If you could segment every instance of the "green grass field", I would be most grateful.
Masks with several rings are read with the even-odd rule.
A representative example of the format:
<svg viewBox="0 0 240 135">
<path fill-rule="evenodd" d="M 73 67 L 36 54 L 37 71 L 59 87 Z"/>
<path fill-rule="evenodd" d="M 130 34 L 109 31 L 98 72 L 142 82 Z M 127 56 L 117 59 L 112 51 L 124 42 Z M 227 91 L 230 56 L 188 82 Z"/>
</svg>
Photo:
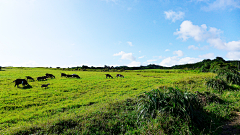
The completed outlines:
<svg viewBox="0 0 240 135">
<path fill-rule="evenodd" d="M 0 133 L 13 134 L 23 130 L 27 130 L 32 127 L 38 126 L 39 127 L 45 127 L 53 124 L 60 120 L 67 119 L 74 119 L 77 117 L 81 118 L 82 117 L 97 111 L 106 106 L 107 104 L 125 100 L 129 98 L 134 98 L 146 91 L 150 91 L 152 89 L 168 87 L 178 87 L 182 89 L 193 93 L 196 91 L 202 92 L 207 90 L 204 84 L 205 78 L 214 77 L 213 73 L 182 72 L 170 70 L 149 70 L 145 72 L 141 71 L 113 72 L 74 71 L 68 71 L 40 68 L 8 68 L 4 71 L 0 71 Z M 35 79 L 40 76 L 43 76 L 48 73 L 55 75 L 56 79 L 49 79 L 46 81 L 28 81 L 31 87 L 24 87 L 20 84 L 19 87 L 14 87 L 14 79 L 25 79 L 25 76 L 30 76 Z M 61 73 L 75 74 L 80 75 L 81 79 L 61 77 Z M 222 97 L 227 99 L 234 96 L 233 93 L 228 93 L 222 94 Z M 51 83 L 48 88 L 41 88 L 41 84 Z M 126 78 L 115 78 L 118 73 L 123 74 Z M 110 79 L 105 77 L 105 74 L 111 74 L 114 78 Z M 238 94 L 236 99 L 233 99 L 233 102 L 240 98 Z M 234 106 L 237 108 L 238 103 Z"/>
</svg>

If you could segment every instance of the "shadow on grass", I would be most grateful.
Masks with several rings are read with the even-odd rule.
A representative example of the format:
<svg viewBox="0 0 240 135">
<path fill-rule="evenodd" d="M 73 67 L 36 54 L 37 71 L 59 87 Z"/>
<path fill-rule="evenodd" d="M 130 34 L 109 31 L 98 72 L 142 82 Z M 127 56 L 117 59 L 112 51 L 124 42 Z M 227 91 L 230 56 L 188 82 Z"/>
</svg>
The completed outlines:
<svg viewBox="0 0 240 135">
<path fill-rule="evenodd" d="M 230 86 L 228 86 L 228 91 L 239 91 L 239 88 L 237 88 L 233 86 L 228 85 Z"/>
<path fill-rule="evenodd" d="M 28 85 L 21 88 L 22 89 L 31 89 L 33 87 L 30 85 Z"/>
<path fill-rule="evenodd" d="M 201 103 L 205 106 L 211 103 L 215 103 L 224 104 L 229 103 L 225 101 L 219 98 L 219 97 L 212 93 L 208 92 L 203 92 L 201 93 L 197 91 L 195 92 L 197 96 Z"/>
<path fill-rule="evenodd" d="M 124 134 L 128 132 L 129 130 L 133 129 L 137 129 L 136 121 L 137 117 L 138 116 L 134 114 L 134 106 L 135 102 L 132 101 L 134 100 L 126 100 L 128 101 L 123 101 L 115 103 L 111 103 L 107 106 L 99 110 L 86 115 L 80 116 L 75 117 L 77 118 L 71 119 L 59 120 L 59 121 L 50 125 L 45 128 L 41 127 L 42 128 L 31 128 L 28 130 L 23 131 L 19 131 L 15 134 L 65 134 Z M 90 105 L 95 103 L 91 102 L 87 104 Z"/>
</svg>

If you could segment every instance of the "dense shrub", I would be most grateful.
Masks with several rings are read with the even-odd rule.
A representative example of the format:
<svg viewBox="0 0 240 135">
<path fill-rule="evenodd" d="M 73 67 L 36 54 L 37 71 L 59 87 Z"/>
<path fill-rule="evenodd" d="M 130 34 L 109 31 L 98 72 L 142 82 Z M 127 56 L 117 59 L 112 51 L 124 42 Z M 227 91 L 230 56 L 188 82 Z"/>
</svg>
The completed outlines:
<svg viewBox="0 0 240 135">
<path fill-rule="evenodd" d="M 228 84 L 223 80 L 220 78 L 209 78 L 206 80 L 206 84 L 208 88 L 214 88 L 212 89 L 216 90 L 220 92 L 224 92 L 222 91 L 225 90 L 228 88 Z"/>
<path fill-rule="evenodd" d="M 231 70 L 229 69 L 220 69 L 216 72 L 218 77 L 222 79 L 231 84 L 235 84 L 240 85 L 240 75 L 236 70 L 232 69 Z"/>
<path fill-rule="evenodd" d="M 183 92 L 178 89 L 170 88 L 167 89 L 163 91 L 166 91 L 163 93 L 159 91 L 161 90 L 155 89 L 142 95 L 138 101 L 137 108 L 138 106 L 138 122 L 141 123 L 141 120 L 149 120 L 152 118 L 156 118 L 157 114 L 160 114 L 164 115 L 168 114 L 176 118 L 178 118 L 191 125 L 201 126 L 201 124 L 204 120 L 203 106 L 196 95 L 187 92 Z"/>
</svg>

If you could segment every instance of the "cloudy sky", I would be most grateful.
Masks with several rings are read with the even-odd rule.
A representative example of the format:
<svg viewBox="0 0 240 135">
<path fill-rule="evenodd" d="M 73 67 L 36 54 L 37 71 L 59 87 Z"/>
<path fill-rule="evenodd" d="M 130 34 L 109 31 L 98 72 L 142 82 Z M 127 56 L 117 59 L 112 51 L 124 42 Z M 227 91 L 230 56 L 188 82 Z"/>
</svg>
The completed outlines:
<svg viewBox="0 0 240 135">
<path fill-rule="evenodd" d="M 49 66 L 54 67 L 58 66 L 62 67 L 83 66 L 81 65 L 96 66 L 102 66 L 106 65 L 115 66 L 125 65 L 128 66 L 136 66 L 152 64 L 167 66 L 198 62 L 204 59 L 213 59 L 216 57 L 222 57 L 226 60 L 240 60 L 240 0 L 0 0 L 0 66 L 25 66 L 30 67 Z"/>
</svg>

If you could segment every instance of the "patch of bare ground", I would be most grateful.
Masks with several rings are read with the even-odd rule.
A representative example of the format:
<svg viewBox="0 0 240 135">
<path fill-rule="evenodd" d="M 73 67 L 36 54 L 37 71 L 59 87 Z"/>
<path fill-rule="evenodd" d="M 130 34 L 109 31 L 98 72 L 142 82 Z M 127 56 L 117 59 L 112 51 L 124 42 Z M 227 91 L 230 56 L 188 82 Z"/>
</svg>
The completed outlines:
<svg viewBox="0 0 240 135">
<path fill-rule="evenodd" d="M 221 135 L 240 135 L 240 112 L 236 112 L 236 116 L 232 121 L 226 122 L 224 126 L 222 127 L 222 131 Z"/>
</svg>

